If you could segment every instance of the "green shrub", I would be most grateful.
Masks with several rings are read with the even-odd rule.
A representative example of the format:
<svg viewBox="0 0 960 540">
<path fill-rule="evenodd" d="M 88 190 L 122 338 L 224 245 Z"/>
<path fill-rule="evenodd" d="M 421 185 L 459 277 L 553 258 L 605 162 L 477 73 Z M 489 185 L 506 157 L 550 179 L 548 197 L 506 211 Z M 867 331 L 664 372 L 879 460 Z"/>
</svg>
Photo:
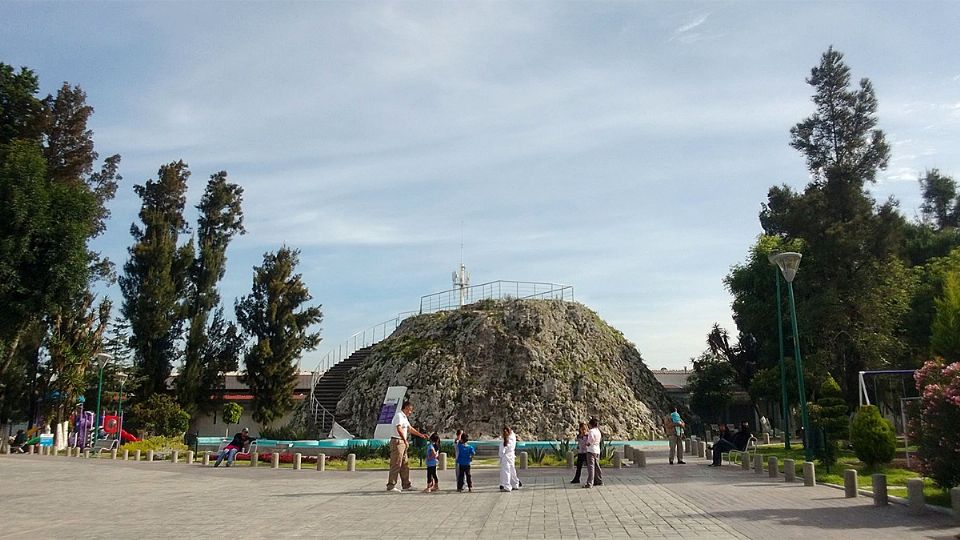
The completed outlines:
<svg viewBox="0 0 960 540">
<path fill-rule="evenodd" d="M 818 459 L 825 465 L 828 472 L 831 466 L 836 463 L 839 453 L 838 442 L 849 437 L 849 425 L 846 402 L 842 399 L 842 391 L 831 375 L 822 384 L 820 391 L 820 396 L 815 405 L 810 407 L 810 415 L 823 438 L 822 444 L 817 450 Z"/>
<path fill-rule="evenodd" d="M 288 425 L 276 427 L 264 427 L 259 431 L 260 438 L 285 441 L 308 440 L 313 439 L 309 431 L 306 427 L 289 424 Z"/>
<path fill-rule="evenodd" d="M 896 440 L 894 430 L 890 422 L 881 416 L 876 406 L 861 406 L 854 419 L 850 431 L 850 441 L 858 459 L 874 470 L 878 465 L 891 462 L 896 452 Z"/>
<path fill-rule="evenodd" d="M 356 442 L 350 442 L 347 447 L 347 454 L 353 453 L 357 460 L 364 460 L 379 456 L 378 455 L 378 448 L 374 448 L 367 442 L 360 443 Z"/>
<path fill-rule="evenodd" d="M 131 425 L 148 434 L 172 437 L 179 437 L 187 430 L 190 418 L 189 414 L 182 409 L 172 396 L 161 394 L 154 394 L 145 400 L 133 406 L 131 412 Z"/>
<path fill-rule="evenodd" d="M 567 454 L 574 449 L 574 444 L 567 440 L 562 440 L 555 444 L 551 444 L 551 455 L 557 462 L 565 462 Z"/>
<path fill-rule="evenodd" d="M 189 449 L 183 442 L 180 437 L 173 437 L 155 436 L 136 442 L 131 442 L 120 446 L 120 452 L 127 449 L 131 454 L 138 450 L 145 454 L 149 449 L 158 452 L 163 452 L 175 450 L 185 452 Z"/>
</svg>

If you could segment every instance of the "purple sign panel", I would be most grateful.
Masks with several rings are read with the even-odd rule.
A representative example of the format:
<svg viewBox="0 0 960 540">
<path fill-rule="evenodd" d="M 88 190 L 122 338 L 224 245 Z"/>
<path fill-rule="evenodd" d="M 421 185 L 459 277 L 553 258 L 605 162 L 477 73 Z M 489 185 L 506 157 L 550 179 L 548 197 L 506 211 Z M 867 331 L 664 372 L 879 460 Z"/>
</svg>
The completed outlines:
<svg viewBox="0 0 960 540">
<path fill-rule="evenodd" d="M 393 403 L 384 403 L 380 412 L 377 423 L 380 424 L 391 424 L 396 413 L 397 408 L 398 404 L 395 402 Z"/>
</svg>

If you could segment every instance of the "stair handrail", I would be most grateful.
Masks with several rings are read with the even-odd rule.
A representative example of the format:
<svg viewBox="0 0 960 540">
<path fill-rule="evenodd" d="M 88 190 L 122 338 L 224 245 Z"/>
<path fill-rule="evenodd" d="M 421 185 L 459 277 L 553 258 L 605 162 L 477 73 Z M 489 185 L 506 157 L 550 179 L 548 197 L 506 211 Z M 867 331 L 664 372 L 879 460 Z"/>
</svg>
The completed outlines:
<svg viewBox="0 0 960 540">
<path fill-rule="evenodd" d="M 336 416 L 322 405 L 316 397 L 312 397 L 312 417 L 314 425 L 314 429 L 317 430 L 324 424 L 326 417 L 331 417 L 331 429 Z M 326 435 L 322 433 L 317 434 L 325 436 L 317 438 L 324 438 Z"/>
</svg>

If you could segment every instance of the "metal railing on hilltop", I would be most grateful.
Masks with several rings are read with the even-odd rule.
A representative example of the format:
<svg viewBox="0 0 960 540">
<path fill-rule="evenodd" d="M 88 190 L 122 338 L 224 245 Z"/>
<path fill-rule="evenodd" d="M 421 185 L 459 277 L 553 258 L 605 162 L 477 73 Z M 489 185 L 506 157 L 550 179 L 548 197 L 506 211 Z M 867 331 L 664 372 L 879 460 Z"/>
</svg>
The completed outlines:
<svg viewBox="0 0 960 540">
<path fill-rule="evenodd" d="M 482 300 L 511 298 L 518 299 L 554 299 L 568 301 L 574 301 L 574 293 L 573 286 L 543 282 L 528 282 L 499 280 L 468 287 L 462 289 L 458 288 L 431 294 L 421 297 L 420 314 L 429 313 L 460 308 L 461 303 L 465 305 L 474 303 Z"/>
<path fill-rule="evenodd" d="M 359 350 L 371 346 L 384 340 L 395 331 L 402 321 L 413 315 L 457 309 L 462 305 L 471 304 L 482 300 L 511 299 L 552 299 L 574 302 L 573 286 L 543 282 L 527 282 L 499 280 L 463 288 L 458 288 L 422 296 L 419 311 L 402 312 L 396 317 L 354 334 L 328 351 L 321 359 L 312 374 L 310 401 L 313 426 L 326 425 L 326 419 L 330 418 L 331 424 L 335 421 L 334 415 L 319 403 L 314 394 L 317 383 L 322 376 L 333 367 Z"/>
</svg>

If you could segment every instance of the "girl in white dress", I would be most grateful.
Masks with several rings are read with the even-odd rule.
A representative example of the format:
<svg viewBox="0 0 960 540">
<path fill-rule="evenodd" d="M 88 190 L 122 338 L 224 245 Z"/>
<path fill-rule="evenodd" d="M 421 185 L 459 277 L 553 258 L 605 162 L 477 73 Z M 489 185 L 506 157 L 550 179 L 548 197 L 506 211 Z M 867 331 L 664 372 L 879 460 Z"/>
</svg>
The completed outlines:
<svg viewBox="0 0 960 540">
<path fill-rule="evenodd" d="M 502 438 L 499 449 L 500 467 L 500 490 L 504 492 L 509 492 L 515 489 L 519 489 L 522 484 L 518 477 L 515 465 L 517 437 L 511 428 L 504 426 L 502 432 Z"/>
</svg>

